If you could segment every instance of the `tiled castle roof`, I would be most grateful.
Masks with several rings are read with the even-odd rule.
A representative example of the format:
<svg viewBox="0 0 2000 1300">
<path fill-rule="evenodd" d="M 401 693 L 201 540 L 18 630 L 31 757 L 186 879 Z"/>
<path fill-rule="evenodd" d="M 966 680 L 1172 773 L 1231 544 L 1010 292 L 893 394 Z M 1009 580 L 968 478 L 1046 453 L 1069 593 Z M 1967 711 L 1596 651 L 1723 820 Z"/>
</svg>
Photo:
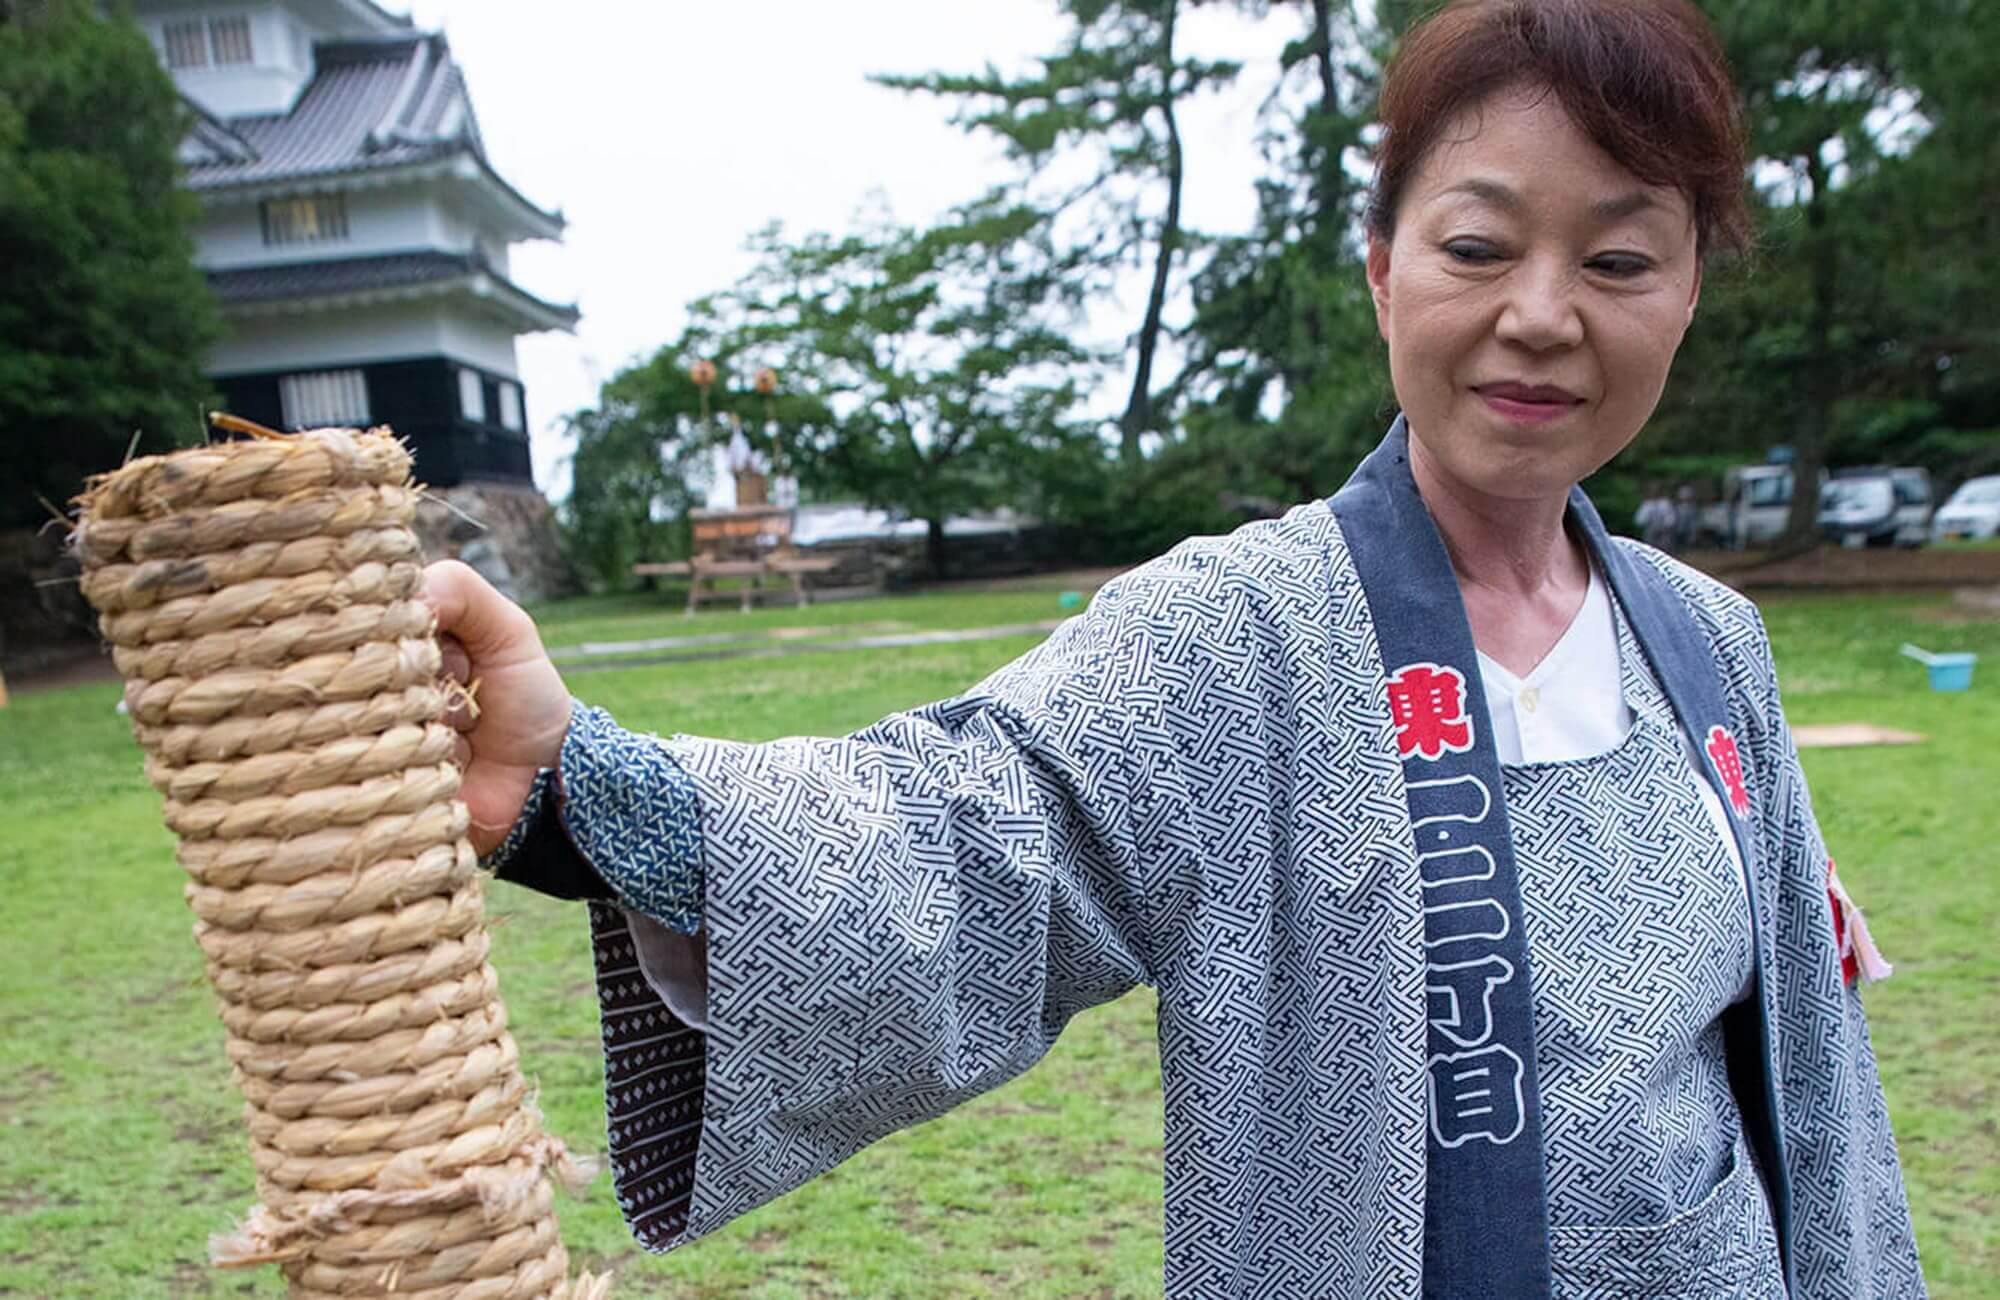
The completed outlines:
<svg viewBox="0 0 2000 1300">
<path fill-rule="evenodd" d="M 249 308 L 266 302 L 299 304 L 358 295 L 469 284 L 484 276 L 495 295 L 517 311 L 550 318 L 549 325 L 573 326 L 579 315 L 574 307 L 545 302 L 514 284 L 476 253 L 460 254 L 426 250 L 208 271 L 208 281 L 224 308 Z"/>
<path fill-rule="evenodd" d="M 414 34 L 383 39 L 323 42 L 315 47 L 315 75 L 288 113 L 237 117 L 223 122 L 202 113 L 182 144 L 189 188 L 203 192 L 389 169 L 465 154 L 476 160 L 492 179 L 520 199 L 491 169 L 461 72 L 441 34 Z M 523 203 L 557 226 L 561 219 L 521 199 Z"/>
</svg>

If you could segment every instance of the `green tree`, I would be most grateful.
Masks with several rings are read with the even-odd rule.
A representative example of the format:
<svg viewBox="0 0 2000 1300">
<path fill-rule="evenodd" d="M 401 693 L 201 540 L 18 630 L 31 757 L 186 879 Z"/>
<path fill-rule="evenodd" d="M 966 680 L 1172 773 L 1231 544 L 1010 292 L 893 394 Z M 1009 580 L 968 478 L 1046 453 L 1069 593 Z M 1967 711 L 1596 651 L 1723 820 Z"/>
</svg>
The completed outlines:
<svg viewBox="0 0 2000 1300">
<path fill-rule="evenodd" d="M 886 224 L 838 238 L 817 234 L 790 244 L 775 229 L 760 237 L 758 268 L 710 306 L 723 324 L 716 337 L 744 357 L 780 369 L 791 407 L 770 424 L 769 445 L 815 490 L 855 495 L 871 506 L 927 523 L 927 567 L 935 577 L 945 574 L 944 524 L 951 515 L 1006 505 L 1030 511 L 1060 510 L 1065 489 L 1087 475 L 1098 455 L 1095 437 L 1077 420 L 1074 370 L 1090 358 L 1048 320 L 1052 306 L 1075 299 L 1060 255 L 1046 244 L 1038 214 L 1028 208 L 975 205 L 940 227 L 922 230 Z"/>
<path fill-rule="evenodd" d="M 1908 114 L 1930 127 L 1921 139 L 1855 188 L 1853 210 L 1876 236 L 1864 253 L 1877 263 L 1871 282 L 1880 286 L 1873 314 L 1882 318 L 1866 372 L 1859 377 L 1857 409 L 1835 426 L 1840 454 L 1877 461 L 1888 448 L 1949 478 L 2000 471 L 2000 288 L 2000 61 L 2000 8 L 1968 0 L 1921 0 L 1890 13 L 1902 77 L 1918 92 Z"/>
<path fill-rule="evenodd" d="M 1812 483 L 1822 465 L 1866 461 L 1927 463 L 1946 478 L 1996 463 L 1994 427 L 2000 424 L 2000 315 L 1990 308 L 2000 283 L 1992 186 L 2000 128 L 1991 50 L 2000 39 L 2000 17 L 1991 6 L 1954 0 L 1708 4 L 1739 76 L 1751 131 L 1759 246 L 1747 260 L 1710 267 L 1702 304 L 1649 437 L 1620 463 L 1635 475 L 1652 456 L 1759 459 L 1773 443 L 1792 447 L 1801 482 Z M 1787 544 L 1810 544 L 1818 499 L 1810 490 L 1795 494 Z"/>
<path fill-rule="evenodd" d="M 218 330 L 212 296 L 190 257 L 194 201 L 178 185 L 176 153 L 185 121 L 183 105 L 145 36 L 127 18 L 103 15 L 91 0 L 41 0 L 0 19 L 0 264 L 8 268 L 6 293 L 0 295 L 0 475 L 10 486 L 0 497 L 0 523 L 19 525 L 45 516 L 37 497 L 61 503 L 77 491 L 86 475 L 118 466 L 136 434 L 142 451 L 201 437 L 201 407 L 211 392 L 201 373 L 200 354 Z"/>
<path fill-rule="evenodd" d="M 1090 359 L 1048 322 L 1057 305 L 1075 300 L 1060 258 L 1038 240 L 1041 225 L 1032 210 L 975 206 L 930 231 L 882 223 L 839 237 L 817 233 L 794 241 L 774 226 L 752 238 L 757 264 L 738 284 L 692 304 L 690 325 L 677 343 L 605 384 L 598 407 L 576 417 L 575 489 L 567 515 L 579 558 L 602 578 L 617 581 L 634 557 L 670 552 L 705 452 L 741 430 L 753 447 L 798 477 L 808 494 L 848 497 L 927 525 L 927 565 L 935 576 L 945 573 L 944 524 L 952 515 L 1002 506 L 1057 513 L 1097 486 L 1101 455 L 1096 438 L 1077 417 L 1074 371 Z M 689 365 L 705 358 L 719 373 L 706 402 L 688 375 Z M 779 390 L 768 396 L 753 392 L 754 373 L 765 366 L 780 373 Z"/>
<path fill-rule="evenodd" d="M 1793 449 L 1796 482 L 1814 484 L 1824 463 L 1837 403 L 1860 336 L 1845 324 L 1855 295 L 1847 281 L 1866 273 L 1867 266 L 1849 246 L 1859 232 L 1843 216 L 1837 185 L 1847 176 L 1872 172 L 1882 160 L 1869 116 L 1887 107 L 1900 88 L 1883 6 L 1863 0 L 1815 3 L 1715 5 L 1714 16 L 1742 86 L 1751 127 L 1752 151 L 1768 178 L 1761 187 L 1775 216 L 1782 210 L 1799 219 L 1766 221 L 1766 235 L 1781 240 L 1783 271 L 1800 277 L 1805 299 L 1796 328 L 1761 337 L 1761 351 L 1789 371 L 1793 413 L 1787 439 Z M 1812 490 L 1795 491 L 1786 538 L 1797 545 L 1814 539 L 1818 497 Z"/>
<path fill-rule="evenodd" d="M 1194 283 L 1195 312 L 1187 340 L 1188 362 L 1170 389 L 1181 400 L 1182 441 L 1172 459 L 1203 467 L 1241 493 L 1269 494 L 1275 502 L 1311 499 L 1335 490 L 1379 435 L 1391 398 L 1363 269 L 1360 223 L 1366 196 L 1366 129 L 1372 117 L 1383 35 L 1345 0 L 1294 0 L 1270 8 L 1295 12 L 1300 26 L 1279 57 L 1279 78 L 1267 96 L 1262 145 L 1273 172 L 1258 184 L 1258 217 L 1250 233 L 1222 240 Z"/>
<path fill-rule="evenodd" d="M 1182 201 L 1187 175 L 1177 110 L 1187 98 L 1235 79 L 1238 63 L 1189 57 L 1177 46 L 1179 20 L 1201 0 L 1058 0 L 1074 25 L 1062 48 L 1041 60 L 1034 74 L 1009 78 L 990 66 L 983 73 L 879 77 L 883 85 L 955 98 L 964 104 L 954 120 L 968 129 L 998 135 L 1012 158 L 1051 192 L 1036 198 L 1041 221 L 1066 232 L 1056 245 L 1073 268 L 1094 268 L 1093 290 L 1107 291 L 1115 274 L 1128 267 L 1145 267 L 1148 287 L 1142 317 L 1131 337 L 1132 380 L 1118 425 L 1121 451 L 1128 462 L 1138 460 L 1144 434 L 1159 431 L 1164 421 L 1153 378 L 1176 274 L 1185 268 L 1194 239 L 1182 224 Z M 1088 158 L 1077 180 L 1073 161 Z"/>
<path fill-rule="evenodd" d="M 684 559 L 688 550 L 687 510 L 696 503 L 695 493 L 705 484 L 707 436 L 700 422 L 701 395 L 687 372 L 691 357 L 684 342 L 661 349 L 646 361 L 619 373 L 601 386 L 597 406 L 570 415 L 568 431 L 576 443 L 570 458 L 572 487 L 558 514 L 570 558 L 599 585 L 616 588 L 628 584 L 634 562 Z"/>
</svg>

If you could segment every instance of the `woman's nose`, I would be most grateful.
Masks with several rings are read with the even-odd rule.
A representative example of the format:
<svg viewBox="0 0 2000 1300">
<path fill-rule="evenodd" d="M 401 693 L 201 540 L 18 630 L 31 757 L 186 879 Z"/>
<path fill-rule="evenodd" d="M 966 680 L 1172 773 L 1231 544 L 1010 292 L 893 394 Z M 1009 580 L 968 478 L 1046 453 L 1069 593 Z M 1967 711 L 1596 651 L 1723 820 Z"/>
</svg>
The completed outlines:
<svg viewBox="0 0 2000 1300">
<path fill-rule="evenodd" d="M 1525 262 L 1506 281 L 1506 297 L 1496 329 L 1499 338 L 1538 351 L 1575 346 L 1583 340 L 1583 325 L 1573 297 L 1578 289 L 1576 276 L 1566 267 L 1533 259 Z"/>
</svg>

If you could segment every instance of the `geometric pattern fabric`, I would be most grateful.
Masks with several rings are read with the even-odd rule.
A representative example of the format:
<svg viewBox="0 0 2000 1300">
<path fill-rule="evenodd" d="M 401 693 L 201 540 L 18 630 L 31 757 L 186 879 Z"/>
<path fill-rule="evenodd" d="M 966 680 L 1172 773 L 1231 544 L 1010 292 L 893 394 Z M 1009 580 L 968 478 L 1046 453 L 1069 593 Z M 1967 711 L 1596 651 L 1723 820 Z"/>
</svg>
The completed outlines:
<svg viewBox="0 0 2000 1300">
<path fill-rule="evenodd" d="M 1800 1298 L 1863 1296 L 1895 1300 L 1926 1296 L 1903 1181 L 1859 992 L 1844 981 L 1824 887 L 1829 855 L 1813 813 L 1805 778 L 1783 711 L 1768 636 L 1754 604 L 1693 569 L 1635 542 L 1620 542 L 1637 559 L 1655 566 L 1707 635 L 1722 673 L 1728 726 L 1736 738 L 1752 802 L 1751 827 L 1761 846 L 1762 871 L 1754 883 L 1773 1040 L 1773 1062 L 1785 1140 L 1795 1278 Z"/>
<path fill-rule="evenodd" d="M 1635 1230 L 1555 1228 L 1551 1230 L 1552 1300 L 1787 1300 L 1782 1265 L 1766 1197 L 1747 1146 L 1739 1145 L 1718 1186 L 1698 1204 L 1658 1226 Z"/>
<path fill-rule="evenodd" d="M 699 803 L 692 783 L 654 737 L 634 734 L 617 726 L 606 711 L 577 703 L 562 749 L 560 819 L 571 843 L 618 895 L 619 902 L 684 935 L 701 929 L 703 859 Z"/>
<path fill-rule="evenodd" d="M 1742 1126 L 1730 1088 L 1719 1015 L 1751 985 L 1752 949 L 1745 880 L 1701 797 L 1707 782 L 1691 765 L 1680 727 L 1621 614 L 1617 613 L 1619 671 L 1634 725 L 1623 741 L 1604 754 L 1564 761 L 1503 766 L 1502 776 L 1531 956 L 1536 1063 L 1541 1092 L 1550 1222 L 1570 1244 L 1610 1228 L 1625 1268 L 1644 1272 L 1665 1249 L 1684 1271 L 1732 1255 L 1738 1242 L 1768 1257 L 1782 1296 L 1776 1241 L 1752 1173 L 1749 1196 L 1729 1197 L 1740 1219 L 1725 1222 L 1712 1207 L 1699 1220 L 1709 1239 L 1661 1227 L 1704 1205 L 1734 1173 Z M 1555 1258 L 1557 1294 L 1587 1294 Z M 1754 1215 L 1765 1237 L 1743 1243 Z"/>
<path fill-rule="evenodd" d="M 698 794 L 711 1033 L 679 1024 L 642 978 L 622 912 L 593 904 L 612 1154 L 621 1203 L 642 1244 L 667 1250 L 795 1187 L 885 1134 L 937 1115 L 1032 1066 L 1075 1012 L 1147 982 L 1159 988 L 1165 1114 L 1167 1289 L 1172 1296 L 1419 1296 L 1422 1276 L 1426 1007 L 1418 869 L 1380 652 L 1344 538 L 1323 502 L 1218 539 L 1196 539 L 1115 581 L 1041 645 L 960 697 L 887 718 L 852 737 L 745 745 L 680 737 L 662 743 Z M 1757 896 L 1792 1207 L 1794 1264 L 1802 1296 L 1923 1296 L 1905 1198 L 1858 998 L 1841 982 L 1826 905 L 1825 856 L 1781 710 L 1763 628 L 1750 602 L 1657 553 L 1622 540 L 1636 563 L 1656 565 L 1714 649 L 1762 844 Z M 1585 1068 L 1578 1086 L 1638 1110 L 1626 1132 L 1661 1135 L 1659 1151 L 1551 1134 L 1552 1145 L 1603 1167 L 1554 1172 L 1557 1226 L 1650 1216 L 1745 1166 L 1723 1158 L 1711 1054 L 1699 1030 L 1675 1040 L 1645 1016 L 1698 1017 L 1742 987 L 1741 938 L 1720 912 L 1702 922 L 1725 951 L 1664 972 L 1677 905 L 1639 893 L 1662 932 L 1643 944 L 1608 920 L 1590 927 L 1597 951 L 1543 956 L 1540 931 L 1591 894 L 1556 868 L 1533 867 L 1528 926 L 1553 984 L 1587 960 L 1624 968 L 1623 988 L 1562 1010 L 1623 1060 L 1645 1056 L 1625 1035 L 1654 1035 L 1659 1078 L 1618 1081 Z M 1628 845 L 1651 817 L 1691 819 L 1711 847 L 1714 833 L 1689 792 L 1641 796 L 1628 781 L 1578 796 L 1529 780 L 1520 792 L 1530 837 L 1630 798 L 1665 800 L 1617 812 Z M 1738 880 L 1718 846 L 1694 864 L 1696 893 Z M 1722 1294 L 1585 1287 L 1569 1294 Z M 1633 878 L 1675 870 L 1665 862 L 1627 864 Z M 1524 840 L 1525 862 L 1552 861 Z"/>
</svg>

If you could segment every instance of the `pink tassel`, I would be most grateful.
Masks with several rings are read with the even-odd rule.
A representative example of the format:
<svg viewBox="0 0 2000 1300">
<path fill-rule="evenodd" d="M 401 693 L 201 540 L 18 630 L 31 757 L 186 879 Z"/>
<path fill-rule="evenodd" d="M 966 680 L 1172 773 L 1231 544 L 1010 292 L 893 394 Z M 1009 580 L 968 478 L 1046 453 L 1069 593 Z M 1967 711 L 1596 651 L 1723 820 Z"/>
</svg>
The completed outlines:
<svg viewBox="0 0 2000 1300">
<path fill-rule="evenodd" d="M 1871 983 L 1890 977 L 1894 967 L 1883 957 L 1873 941 L 1861 910 L 1847 894 L 1830 860 L 1827 886 L 1836 912 L 1835 933 L 1844 972 L 1849 974 L 1850 984 L 1856 976 L 1863 983 Z"/>
</svg>

